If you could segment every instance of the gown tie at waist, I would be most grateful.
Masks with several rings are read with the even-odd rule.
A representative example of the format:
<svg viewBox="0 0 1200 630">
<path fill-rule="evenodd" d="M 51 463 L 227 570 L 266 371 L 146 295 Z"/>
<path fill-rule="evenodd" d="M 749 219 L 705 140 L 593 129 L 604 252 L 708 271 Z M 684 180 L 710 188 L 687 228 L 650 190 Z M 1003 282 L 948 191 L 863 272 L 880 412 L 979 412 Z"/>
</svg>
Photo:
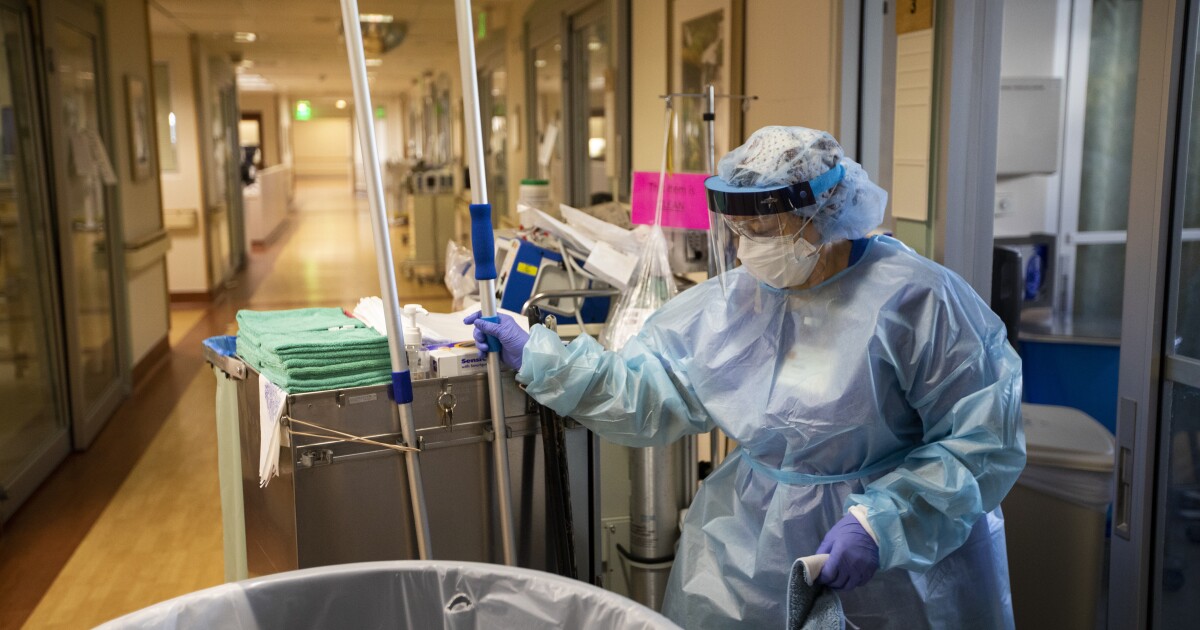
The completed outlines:
<svg viewBox="0 0 1200 630">
<path fill-rule="evenodd" d="M 832 475 L 819 475 L 779 469 L 766 465 L 746 451 L 745 459 L 755 471 L 766 475 L 781 483 L 791 485 L 824 485 L 847 481 L 851 481 L 876 475 L 894 469 L 903 461 L 910 451 L 905 450 L 898 452 L 861 469 L 847 473 Z"/>
</svg>

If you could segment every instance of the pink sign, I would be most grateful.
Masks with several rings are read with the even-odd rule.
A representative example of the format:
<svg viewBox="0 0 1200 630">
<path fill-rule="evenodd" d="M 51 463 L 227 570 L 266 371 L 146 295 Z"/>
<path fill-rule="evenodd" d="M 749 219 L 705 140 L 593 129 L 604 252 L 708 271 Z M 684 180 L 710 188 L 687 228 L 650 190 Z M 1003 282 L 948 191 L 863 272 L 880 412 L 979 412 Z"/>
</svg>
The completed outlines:
<svg viewBox="0 0 1200 630">
<path fill-rule="evenodd" d="M 666 187 L 663 204 L 662 226 L 669 227 L 702 230 L 709 230 L 709 222 L 707 198 L 704 186 L 705 174 L 679 173 L 667 175 L 665 179 Z M 654 223 L 660 175 L 658 172 L 635 172 L 633 174 L 632 197 L 632 221 L 636 224 L 652 225 Z"/>
</svg>

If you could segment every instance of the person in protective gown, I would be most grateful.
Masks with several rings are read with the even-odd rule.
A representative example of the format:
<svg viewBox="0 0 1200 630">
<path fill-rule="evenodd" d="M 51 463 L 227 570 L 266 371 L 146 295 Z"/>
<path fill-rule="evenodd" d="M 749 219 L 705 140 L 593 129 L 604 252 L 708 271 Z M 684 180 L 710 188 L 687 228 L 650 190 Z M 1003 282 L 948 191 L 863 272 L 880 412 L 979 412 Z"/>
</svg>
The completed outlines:
<svg viewBox="0 0 1200 630">
<path fill-rule="evenodd" d="M 816 581 L 839 591 L 849 628 L 1013 628 L 1001 503 L 1025 465 L 1025 442 L 1020 418 L 1021 364 L 1006 339 L 1005 326 L 963 279 L 888 236 L 865 237 L 881 222 L 887 197 L 828 133 L 798 127 L 765 127 L 719 162 L 718 175 L 707 180 L 710 208 L 735 236 L 728 246 L 741 265 L 683 292 L 650 317 L 642 330 L 615 353 L 584 334 L 566 346 L 552 330 L 535 325 L 527 335 L 510 318 L 497 324 L 468 317 L 482 346 L 487 333 L 499 340 L 501 356 L 534 399 L 616 443 L 637 447 L 661 445 L 718 427 L 738 446 L 703 482 L 684 521 L 662 612 L 684 628 L 775 628 L 784 625 L 789 571 L 797 558 L 818 553 L 831 554 Z"/>
</svg>

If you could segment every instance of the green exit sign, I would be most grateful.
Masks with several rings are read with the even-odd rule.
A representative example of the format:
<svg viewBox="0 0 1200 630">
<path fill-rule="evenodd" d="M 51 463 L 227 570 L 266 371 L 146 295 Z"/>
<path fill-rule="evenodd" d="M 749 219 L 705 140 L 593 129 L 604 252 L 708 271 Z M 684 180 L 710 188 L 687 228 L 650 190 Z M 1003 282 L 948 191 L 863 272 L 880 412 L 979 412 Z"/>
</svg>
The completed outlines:
<svg viewBox="0 0 1200 630">
<path fill-rule="evenodd" d="M 312 115 L 312 109 L 310 101 L 306 100 L 296 101 L 294 118 L 298 121 L 306 121 L 311 119 Z"/>
</svg>

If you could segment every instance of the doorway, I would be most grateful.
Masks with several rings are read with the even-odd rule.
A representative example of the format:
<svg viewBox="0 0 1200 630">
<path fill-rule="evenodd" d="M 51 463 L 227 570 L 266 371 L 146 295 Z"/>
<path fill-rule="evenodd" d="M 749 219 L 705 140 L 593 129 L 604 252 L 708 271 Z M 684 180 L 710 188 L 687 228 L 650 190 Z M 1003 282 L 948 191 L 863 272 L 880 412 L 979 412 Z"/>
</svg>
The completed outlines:
<svg viewBox="0 0 1200 630">
<path fill-rule="evenodd" d="M 121 329 L 124 279 L 118 261 L 119 216 L 115 209 L 115 175 L 109 144 L 111 135 L 106 108 L 107 82 L 100 15 L 95 6 L 63 1 L 43 5 L 43 34 L 49 60 L 48 94 L 58 235 L 74 442 L 76 449 L 87 448 L 128 390 L 129 369 L 122 349 L 127 346 Z"/>
<path fill-rule="evenodd" d="M 35 101 L 33 50 L 30 45 L 30 10 L 23 2 L 0 2 L 0 405 L 5 411 L 0 416 L 0 522 L 7 519 L 69 452 L 70 444 L 62 371 L 55 284 L 50 244 L 54 234 L 41 167 L 45 155 Z"/>
</svg>

